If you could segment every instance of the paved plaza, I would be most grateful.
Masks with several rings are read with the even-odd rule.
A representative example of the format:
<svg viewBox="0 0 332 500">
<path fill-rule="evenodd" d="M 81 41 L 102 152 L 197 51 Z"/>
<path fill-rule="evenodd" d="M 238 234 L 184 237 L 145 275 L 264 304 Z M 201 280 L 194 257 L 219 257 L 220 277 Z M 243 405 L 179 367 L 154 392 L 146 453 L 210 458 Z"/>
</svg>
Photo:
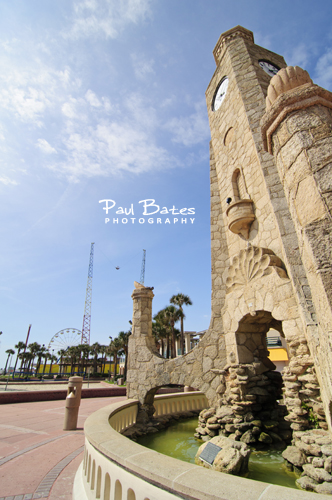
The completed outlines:
<svg viewBox="0 0 332 500">
<path fill-rule="evenodd" d="M 22 382 L 20 383 L 10 382 L 7 386 L 6 382 L 0 382 L 0 392 L 10 391 L 11 392 L 36 391 L 61 390 L 67 390 L 68 385 L 68 381 L 59 382 L 46 381 L 42 382 Z M 103 382 L 90 382 L 84 381 L 82 388 L 98 389 L 102 386 L 109 387 L 113 386 Z"/>
<path fill-rule="evenodd" d="M 26 500 L 35 499 L 70 500 L 74 476 L 83 456 L 84 436 L 83 427 L 85 419 L 93 412 L 111 403 L 126 399 L 122 397 L 111 397 L 82 399 L 76 431 L 62 431 L 65 409 L 65 401 L 47 401 L 28 403 L 5 404 L 1 405 L 0 420 L 0 500 Z M 38 384 L 36 391 L 41 386 Z M 1 385 L 0 392 L 4 389 Z M 51 385 L 46 388 L 51 390 Z"/>
</svg>

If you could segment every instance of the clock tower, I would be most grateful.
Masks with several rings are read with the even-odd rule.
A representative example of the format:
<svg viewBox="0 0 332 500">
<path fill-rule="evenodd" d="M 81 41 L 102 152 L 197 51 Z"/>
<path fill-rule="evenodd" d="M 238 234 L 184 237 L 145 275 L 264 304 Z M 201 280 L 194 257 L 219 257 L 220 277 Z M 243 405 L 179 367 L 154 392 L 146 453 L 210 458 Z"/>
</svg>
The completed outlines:
<svg viewBox="0 0 332 500">
<path fill-rule="evenodd" d="M 222 34 L 214 50 L 217 67 L 206 93 L 206 98 L 211 132 L 210 155 L 212 292 L 211 322 L 208 330 L 197 345 L 185 355 L 174 359 L 163 359 L 155 350 L 155 340 L 152 334 L 152 289 L 137 284 L 132 296 L 134 301 L 133 332 L 129 339 L 127 395 L 140 401 L 139 419 L 146 419 L 153 414 L 153 399 L 158 388 L 170 384 L 189 386 L 203 391 L 211 408 L 201 415 L 196 437 L 221 434 L 250 443 L 290 442 L 292 431 L 305 431 L 313 425 L 332 430 L 332 268 L 331 264 L 332 230 L 331 172 L 332 168 L 332 94 L 313 84 L 307 72 L 298 68 L 287 67 L 283 57 L 254 44 L 253 32 L 238 26 Z M 289 363 L 280 374 L 271 360 L 267 344 L 268 331 L 279 334 Z M 209 421 L 212 414 L 217 421 Z"/>
<path fill-rule="evenodd" d="M 313 406 L 321 421 L 321 427 L 326 428 L 324 413 L 329 411 L 330 393 L 329 382 L 324 382 L 324 372 L 317 348 L 317 318 L 306 269 L 301 255 L 297 229 L 277 166 L 275 159 L 264 146 L 261 130 L 261 122 L 266 110 L 266 98 L 271 80 L 286 64 L 282 56 L 254 44 L 253 32 L 238 26 L 221 35 L 214 50 L 214 56 L 217 67 L 206 92 L 206 99 L 211 132 L 210 155 L 211 203 L 212 312 L 210 332 L 223 332 L 227 362 L 219 400 L 219 405 L 230 405 L 239 419 L 248 411 L 254 414 L 261 411 L 263 406 L 272 408 L 274 403 L 268 402 L 268 392 L 264 395 L 259 388 L 252 388 L 257 377 L 264 377 L 257 384 L 262 387 L 278 375 L 267 351 L 266 335 L 269 330 L 277 330 L 287 346 L 289 365 L 282 373 L 289 421 L 293 430 L 305 430 L 308 426 L 307 411 L 303 410 L 303 403 Z M 304 385 L 306 378 L 315 384 L 309 389 Z"/>
</svg>

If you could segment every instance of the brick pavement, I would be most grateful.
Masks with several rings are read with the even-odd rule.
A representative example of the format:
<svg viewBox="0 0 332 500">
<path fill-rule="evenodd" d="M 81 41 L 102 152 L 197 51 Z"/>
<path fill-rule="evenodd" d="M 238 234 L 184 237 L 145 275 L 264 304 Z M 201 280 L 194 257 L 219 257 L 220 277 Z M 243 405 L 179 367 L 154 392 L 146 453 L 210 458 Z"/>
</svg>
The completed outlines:
<svg viewBox="0 0 332 500">
<path fill-rule="evenodd" d="M 125 399 L 125 397 L 82 399 L 79 414 L 77 431 L 62 431 L 64 417 L 65 401 L 57 401 L 9 404 L 1 405 L 0 420 L 0 500 L 31 500 L 35 499 L 64 500 L 70 500 L 74 476 L 81 460 L 84 441 L 83 425 L 86 418 L 96 410 L 108 404 Z"/>
</svg>

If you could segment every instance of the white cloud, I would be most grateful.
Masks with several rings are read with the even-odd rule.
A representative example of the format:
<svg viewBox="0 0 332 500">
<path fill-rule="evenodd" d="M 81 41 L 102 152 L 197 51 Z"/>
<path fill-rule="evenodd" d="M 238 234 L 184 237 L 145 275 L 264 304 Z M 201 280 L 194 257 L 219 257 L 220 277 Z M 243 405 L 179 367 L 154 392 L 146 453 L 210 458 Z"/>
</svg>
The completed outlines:
<svg viewBox="0 0 332 500">
<path fill-rule="evenodd" d="M 150 130 L 151 132 L 159 126 L 157 116 L 156 109 L 152 107 L 146 98 L 142 94 L 135 92 L 128 95 L 124 102 L 127 112 L 129 112 L 131 116 L 134 121 L 140 128 L 144 128 L 146 130 Z"/>
<path fill-rule="evenodd" d="M 108 38 L 116 38 L 123 30 L 128 25 L 133 23 L 136 24 L 145 19 L 150 13 L 150 7 L 152 0 L 105 0 L 101 1 L 89 0 L 76 0 L 74 3 L 74 10 L 73 23 L 69 32 L 65 36 L 76 38 L 95 36 L 102 36 Z"/>
<path fill-rule="evenodd" d="M 254 42 L 255 44 L 265 48 L 270 49 L 272 48 L 272 44 L 271 37 L 270 35 L 263 35 L 263 33 L 255 31 L 254 36 Z"/>
<path fill-rule="evenodd" d="M 16 88 L 12 86 L 0 89 L 0 106 L 8 110 L 13 110 L 18 118 L 25 122 L 29 122 L 33 121 L 37 126 L 42 126 L 42 121 L 41 119 L 46 108 L 52 105 L 50 101 L 42 90 L 33 87 L 23 88 Z"/>
<path fill-rule="evenodd" d="M 142 54 L 132 54 L 131 57 L 135 75 L 137 79 L 142 80 L 142 81 L 146 80 L 154 74 L 154 70 L 153 68 L 154 62 L 151 58 L 151 60 L 147 60 Z"/>
<path fill-rule="evenodd" d="M 189 116 L 180 117 L 171 119 L 166 123 L 165 128 L 173 134 L 173 141 L 184 145 L 185 146 L 191 146 L 208 140 L 210 134 L 205 103 L 203 101 L 195 106 L 195 112 Z"/>
<path fill-rule="evenodd" d="M 47 154 L 51 154 L 56 153 L 56 149 L 51 146 L 45 139 L 38 139 L 37 142 L 37 147 L 43 152 Z"/>
<path fill-rule="evenodd" d="M 0 183 L 4 184 L 5 185 L 17 185 L 17 182 L 16 181 L 11 179 L 6 176 L 1 176 L 0 179 Z"/>
<path fill-rule="evenodd" d="M 59 70 L 55 69 L 49 62 L 44 62 L 40 52 L 40 44 L 34 44 L 30 42 L 28 49 L 23 50 L 20 44 L 13 40 L 10 51 L 0 52 L 0 66 L 7 69 L 0 73 L 0 108 L 7 111 L 21 122 L 40 127 L 44 126 L 45 116 L 49 113 L 57 113 L 62 104 L 73 93 L 80 91 L 81 81 L 73 75 L 69 67 L 65 66 Z M 29 57 L 24 57 L 27 51 Z M 11 45 L 7 41 L 6 46 Z"/>
<path fill-rule="evenodd" d="M 69 102 L 66 102 L 62 105 L 61 110 L 64 116 L 72 119 L 77 117 L 77 113 L 75 107 L 76 100 L 72 98 L 71 98 Z"/>
<path fill-rule="evenodd" d="M 318 59 L 315 70 L 315 75 L 314 79 L 316 83 L 325 88 L 330 89 L 332 88 L 332 48 L 328 48 L 324 54 Z"/>
<path fill-rule="evenodd" d="M 155 144 L 152 137 L 137 126 L 127 123 L 106 121 L 96 126 L 80 129 L 64 138 L 63 143 L 66 150 L 66 159 L 60 163 L 48 165 L 51 169 L 65 176 L 72 182 L 77 182 L 81 177 L 107 176 L 126 171 L 136 174 L 164 168 L 169 168 L 179 165 L 177 161 L 169 155 L 165 149 Z"/>
<path fill-rule="evenodd" d="M 302 43 L 293 47 L 292 49 L 285 58 L 287 64 L 293 66 L 297 65 L 304 69 L 307 67 L 312 56 L 313 47 L 309 47 L 303 43 Z"/>
<path fill-rule="evenodd" d="M 100 107 L 101 105 L 101 104 L 98 98 L 94 92 L 89 89 L 86 93 L 85 96 L 86 99 L 89 104 L 94 107 Z"/>
</svg>

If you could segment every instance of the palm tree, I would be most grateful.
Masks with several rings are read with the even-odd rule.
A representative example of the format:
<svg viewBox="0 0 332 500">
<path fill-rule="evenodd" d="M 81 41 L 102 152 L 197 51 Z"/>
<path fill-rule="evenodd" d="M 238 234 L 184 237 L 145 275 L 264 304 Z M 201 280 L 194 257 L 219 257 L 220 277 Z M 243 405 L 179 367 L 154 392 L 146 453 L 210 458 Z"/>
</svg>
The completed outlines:
<svg viewBox="0 0 332 500">
<path fill-rule="evenodd" d="M 12 349 L 7 349 L 9 350 L 4 351 L 8 354 L 5 367 L 4 369 L 4 373 L 2 374 L 6 375 L 7 367 L 7 366 L 9 359 L 10 356 L 15 354 L 15 351 Z"/>
<path fill-rule="evenodd" d="M 171 331 L 170 325 L 168 320 L 166 317 L 165 313 L 165 309 L 161 309 L 153 318 L 156 326 L 155 325 L 154 331 L 158 331 L 159 336 L 162 338 L 166 338 L 166 358 L 168 359 L 170 356 L 170 342 L 169 342 Z M 164 354 L 164 349 L 163 351 L 163 356 Z"/>
<path fill-rule="evenodd" d="M 164 311 L 165 317 L 169 323 L 169 324 L 171 331 L 172 338 L 171 351 L 171 357 L 174 358 L 176 357 L 176 343 L 175 324 L 180 318 L 183 314 L 183 312 L 179 309 L 172 305 L 168 306 L 164 309 Z"/>
<path fill-rule="evenodd" d="M 90 351 L 92 355 L 93 353 L 93 372 L 95 373 L 97 372 L 98 362 L 98 354 L 100 353 L 101 345 L 97 342 L 95 342 L 95 343 L 91 345 L 91 349 Z"/>
<path fill-rule="evenodd" d="M 19 341 L 15 346 L 16 350 L 17 348 L 18 350 L 14 367 L 13 376 L 14 377 L 19 356 L 21 350 L 26 348 L 26 344 L 23 342 Z M 22 365 L 23 360 L 22 360 L 20 369 L 21 371 Z"/>
<path fill-rule="evenodd" d="M 47 360 L 49 360 L 51 357 L 52 356 L 49 351 L 46 351 L 44 354 L 44 362 L 43 371 L 42 375 L 44 376 L 46 368 Z"/>
<path fill-rule="evenodd" d="M 120 340 L 117 338 L 116 338 L 110 342 L 110 350 L 113 355 L 114 363 L 114 376 L 113 380 L 117 379 L 116 378 L 117 373 L 118 355 L 121 350 L 122 349 Z"/>
<path fill-rule="evenodd" d="M 47 350 L 44 344 L 43 346 L 39 346 L 39 348 L 37 352 L 36 353 L 38 357 L 37 362 L 36 370 L 36 374 L 37 376 L 40 368 L 41 362 L 41 361 L 45 354 Z"/>
<path fill-rule="evenodd" d="M 105 345 L 101 345 L 100 350 L 101 355 L 102 353 L 101 362 L 101 371 L 104 375 L 105 370 L 106 362 L 107 346 Z"/>
<path fill-rule="evenodd" d="M 129 337 L 132 333 L 130 329 L 129 331 L 125 332 L 123 331 L 119 332 L 118 337 L 118 338 L 120 342 L 120 346 L 122 351 L 125 356 L 124 378 L 124 381 L 126 381 L 127 372 L 128 360 L 128 347 Z"/>
<path fill-rule="evenodd" d="M 50 368 L 49 373 L 51 376 L 52 372 L 52 367 L 53 363 L 57 361 L 57 357 L 55 355 L 51 354 L 50 353 L 50 358 L 49 358 L 51 362 L 50 364 Z"/>
<path fill-rule="evenodd" d="M 34 358 L 39 354 L 41 347 L 39 343 L 35 342 L 28 345 L 28 348 L 30 352 L 33 356 L 31 360 L 29 356 L 29 368 L 30 370 L 30 366 L 32 363 L 32 368 L 34 363 Z M 35 371 L 36 375 L 38 370 Z M 28 358 L 25 358 L 26 361 Z M 39 370 L 39 365 L 38 368 Z"/>
<path fill-rule="evenodd" d="M 183 305 L 192 305 L 192 302 L 189 296 L 181 293 L 171 296 L 170 303 L 175 305 L 178 306 L 182 313 L 181 318 L 180 316 L 181 322 L 181 353 L 183 356 L 184 352 L 184 335 L 183 320 L 185 316 L 183 312 Z"/>
<path fill-rule="evenodd" d="M 63 358 L 65 356 L 66 350 L 62 349 L 61 349 L 56 353 L 60 356 L 59 369 L 59 375 L 61 376 L 62 373 L 64 373 Z"/>
<path fill-rule="evenodd" d="M 164 356 L 165 347 L 164 342 L 165 339 L 167 339 L 168 335 L 167 329 L 165 325 L 160 321 L 159 322 L 158 318 L 156 314 L 152 323 L 152 333 L 155 339 L 156 343 L 156 345 L 161 352 L 161 355 Z"/>
<path fill-rule="evenodd" d="M 83 373 L 86 375 L 87 368 L 89 363 L 89 357 L 91 350 L 89 345 L 87 344 L 83 344 L 78 346 L 80 349 L 83 363 L 82 368 Z"/>
<path fill-rule="evenodd" d="M 80 346 L 70 346 L 66 351 L 66 353 L 70 361 L 71 366 L 70 370 L 71 376 L 75 370 L 75 365 L 77 364 L 77 360 L 80 356 L 81 353 Z"/>
<path fill-rule="evenodd" d="M 31 352 L 21 352 L 19 356 L 19 357 L 22 361 L 21 366 L 23 366 L 23 372 L 26 372 L 27 377 L 28 375 L 30 370 L 31 362 L 34 360 L 35 354 Z M 28 365 L 27 367 L 27 362 L 29 362 Z"/>
<path fill-rule="evenodd" d="M 109 381 L 111 376 L 111 372 L 112 366 L 111 368 L 112 362 L 112 349 L 111 344 L 112 342 L 112 337 L 108 337 L 111 339 L 111 341 L 108 347 L 107 345 L 106 352 L 106 358 L 108 354 L 109 356 L 109 366 L 108 375 L 108 379 Z"/>
</svg>

